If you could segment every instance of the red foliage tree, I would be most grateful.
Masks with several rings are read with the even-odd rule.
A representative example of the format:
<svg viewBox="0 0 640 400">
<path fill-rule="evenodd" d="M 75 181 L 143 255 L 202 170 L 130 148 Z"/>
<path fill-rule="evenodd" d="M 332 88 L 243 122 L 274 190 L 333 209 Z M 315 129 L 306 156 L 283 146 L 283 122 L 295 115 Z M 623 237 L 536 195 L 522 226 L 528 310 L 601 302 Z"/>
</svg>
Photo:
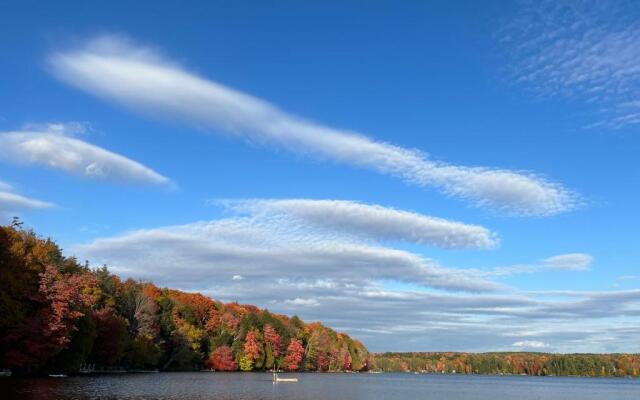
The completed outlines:
<svg viewBox="0 0 640 400">
<path fill-rule="evenodd" d="M 296 339 L 292 339 L 287 349 L 287 353 L 284 359 L 283 366 L 286 370 L 293 371 L 298 370 L 304 354 L 304 349 L 300 341 Z"/>
<path fill-rule="evenodd" d="M 237 370 L 237 364 L 234 359 L 231 348 L 227 346 L 221 346 L 216 349 L 212 354 L 209 361 L 210 366 L 216 370 L 221 371 L 233 371 Z"/>
<path fill-rule="evenodd" d="M 279 357 L 282 351 L 282 341 L 281 337 L 273 327 L 269 324 L 265 324 L 264 329 L 264 338 L 265 342 L 270 344 L 273 352 L 273 357 Z"/>
<path fill-rule="evenodd" d="M 95 296 L 97 284 L 94 276 L 88 273 L 76 274 L 63 274 L 54 266 L 45 266 L 44 272 L 40 273 L 40 283 L 38 293 L 34 299 L 39 305 L 35 315 L 27 319 L 24 324 L 11 331 L 5 340 L 15 343 L 5 356 L 5 362 L 7 366 L 19 368 L 26 367 L 36 368 L 44 364 L 63 349 L 69 343 L 71 334 L 76 329 L 74 323 L 87 312 L 95 301 Z"/>
<path fill-rule="evenodd" d="M 249 358 L 253 362 L 260 357 L 262 349 L 258 339 L 258 333 L 254 330 L 252 330 L 247 333 L 245 340 L 244 347 L 244 352 L 245 356 Z"/>
<path fill-rule="evenodd" d="M 82 274 L 62 275 L 55 266 L 47 266 L 41 277 L 39 290 L 49 304 L 49 311 L 47 328 L 47 336 L 51 337 L 60 345 L 64 345 L 70 341 L 69 335 L 74 328 L 73 322 L 84 315 L 83 311 L 89 308 L 93 304 L 96 285 L 95 278 L 89 274 Z"/>
</svg>

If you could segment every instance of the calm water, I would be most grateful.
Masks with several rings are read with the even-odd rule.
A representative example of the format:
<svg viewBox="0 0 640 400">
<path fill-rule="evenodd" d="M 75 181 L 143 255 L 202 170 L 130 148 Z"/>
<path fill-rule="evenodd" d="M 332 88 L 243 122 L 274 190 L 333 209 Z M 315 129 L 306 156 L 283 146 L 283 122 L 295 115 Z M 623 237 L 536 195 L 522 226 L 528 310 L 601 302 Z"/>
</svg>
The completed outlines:
<svg viewBox="0 0 640 400">
<path fill-rule="evenodd" d="M 64 400 L 69 399 L 172 399 L 259 400 L 263 399 L 306 400 L 406 400 L 413 399 L 462 400 L 471 399 L 478 400 L 491 399 L 526 400 L 533 399 L 556 400 L 561 399 L 584 400 L 598 399 L 615 400 L 640 400 L 640 379 L 565 378 L 550 377 L 433 375 L 387 374 L 288 374 L 299 378 L 299 382 L 272 384 L 269 374 L 203 373 L 174 373 L 114 375 L 57 379 L 53 378 L 27 379 L 0 378 L 0 397 L 7 400 L 22 399 Z"/>
</svg>

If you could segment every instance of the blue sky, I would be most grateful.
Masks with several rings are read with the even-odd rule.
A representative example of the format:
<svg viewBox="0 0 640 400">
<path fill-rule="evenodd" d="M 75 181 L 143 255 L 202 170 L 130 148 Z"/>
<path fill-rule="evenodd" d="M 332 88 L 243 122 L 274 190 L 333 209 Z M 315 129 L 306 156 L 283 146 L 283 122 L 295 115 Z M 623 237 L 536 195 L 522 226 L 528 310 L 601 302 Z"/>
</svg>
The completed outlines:
<svg viewBox="0 0 640 400">
<path fill-rule="evenodd" d="M 391 2 L 318 4 L 247 2 L 100 4 L 3 2 L 0 25 L 0 218 L 6 221 L 16 214 L 39 233 L 55 237 L 68 253 L 98 264 L 105 262 L 118 274 L 249 303 L 312 320 L 317 318 L 362 339 L 372 350 L 457 350 L 638 351 L 640 300 L 636 222 L 639 216 L 638 162 L 640 110 L 637 4 L 620 2 L 584 3 L 421 2 L 399 6 Z"/>
</svg>

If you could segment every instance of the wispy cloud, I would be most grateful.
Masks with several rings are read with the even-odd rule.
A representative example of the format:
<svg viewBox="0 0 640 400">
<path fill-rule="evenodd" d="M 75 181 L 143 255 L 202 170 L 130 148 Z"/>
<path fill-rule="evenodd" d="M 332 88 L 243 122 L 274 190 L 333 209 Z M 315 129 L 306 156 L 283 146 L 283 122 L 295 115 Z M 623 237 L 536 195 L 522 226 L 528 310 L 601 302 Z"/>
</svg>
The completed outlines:
<svg viewBox="0 0 640 400">
<path fill-rule="evenodd" d="M 543 262 L 544 265 L 554 269 L 569 270 L 584 270 L 588 269 L 593 262 L 594 258 L 590 255 L 585 253 L 570 253 L 546 258 Z"/>
<path fill-rule="evenodd" d="M 235 200 L 217 201 L 236 211 L 259 215 L 276 217 L 280 215 L 290 218 L 297 218 L 303 223 L 325 229 L 377 240 L 392 241 L 402 241 L 451 249 L 483 249 L 496 247 L 499 243 L 496 234 L 481 226 L 467 224 L 377 205 L 370 205 L 352 201 L 334 200 L 291 199 L 261 199 L 257 200 Z"/>
<path fill-rule="evenodd" d="M 640 123 L 640 48 L 637 44 L 640 40 L 640 8 L 637 3 L 606 1 L 539 1 L 527 3 L 521 2 L 516 12 L 498 34 L 513 60 L 512 75 L 515 81 L 544 96 L 563 98 L 589 105 L 599 113 L 599 120 L 591 125 L 619 128 Z"/>
<path fill-rule="evenodd" d="M 31 209 L 46 209 L 55 207 L 55 204 L 48 202 L 26 197 L 16 193 L 12 186 L 5 182 L 0 181 L 0 216 L 6 216 L 10 213 Z"/>
<path fill-rule="evenodd" d="M 0 161 L 23 165 L 39 165 L 60 170 L 90 179 L 107 180 L 128 183 L 143 183 L 148 184 L 171 185 L 170 180 L 147 167 L 135 161 L 73 137 L 71 133 L 77 133 L 75 129 L 71 132 L 62 125 L 56 124 L 43 131 L 16 131 L 0 133 Z"/>
<path fill-rule="evenodd" d="M 551 270 L 556 271 L 564 270 L 565 271 L 588 271 L 594 260 L 593 256 L 585 253 L 568 253 L 549 257 L 534 263 L 522 264 L 494 268 L 486 270 L 475 270 L 476 275 L 490 278 L 505 277 L 522 274 L 542 272 Z"/>
<path fill-rule="evenodd" d="M 417 185 L 436 187 L 448 195 L 466 199 L 476 205 L 519 215 L 552 215 L 570 210 L 576 206 L 576 196 L 562 186 L 535 175 L 507 170 L 453 165 L 431 160 L 422 152 L 375 140 L 359 133 L 321 125 L 290 114 L 265 101 L 198 76 L 164 59 L 152 50 L 112 36 L 94 39 L 78 50 L 55 53 L 49 59 L 54 74 L 62 80 L 85 91 L 148 114 L 181 120 L 204 129 L 225 132 L 240 136 L 250 141 L 275 145 L 297 152 L 369 169 L 397 177 Z"/>
</svg>

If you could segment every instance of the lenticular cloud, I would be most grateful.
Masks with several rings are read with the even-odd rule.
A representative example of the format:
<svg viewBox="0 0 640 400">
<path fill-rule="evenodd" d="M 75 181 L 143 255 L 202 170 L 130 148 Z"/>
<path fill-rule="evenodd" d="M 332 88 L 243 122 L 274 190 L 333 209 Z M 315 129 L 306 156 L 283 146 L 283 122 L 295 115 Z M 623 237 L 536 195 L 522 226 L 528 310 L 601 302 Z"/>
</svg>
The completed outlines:
<svg viewBox="0 0 640 400">
<path fill-rule="evenodd" d="M 49 61 L 54 74 L 62 80 L 85 91 L 150 115 L 159 115 L 180 120 L 201 128 L 233 134 L 252 141 L 278 146 L 292 151 L 373 170 L 400 178 L 413 184 L 436 188 L 448 195 L 468 200 L 475 205 L 515 215 L 540 216 L 557 214 L 574 208 L 576 201 L 575 195 L 560 185 L 531 174 L 506 170 L 452 165 L 430 160 L 422 152 L 374 140 L 362 134 L 321 125 L 290 114 L 265 101 L 196 75 L 160 57 L 156 52 L 115 37 L 107 36 L 91 41 L 80 49 L 52 54 Z"/>
<path fill-rule="evenodd" d="M 437 218 L 417 213 L 374 205 L 342 200 L 286 199 L 259 199 L 257 200 L 226 200 L 221 202 L 233 210 L 263 217 L 283 215 L 287 219 L 296 218 L 307 225 L 375 240 L 390 241 L 400 241 L 451 249 L 483 249 L 497 247 L 500 241 L 493 232 L 482 226 L 465 224 L 460 222 Z"/>
<path fill-rule="evenodd" d="M 165 185 L 171 185 L 171 181 L 153 170 L 133 160 L 99 147 L 54 130 L 49 129 L 44 131 L 20 131 L 0 133 L 0 146 L 3 150 L 0 154 L 0 161 L 18 164 L 39 165 L 63 171 L 88 178 L 102 180 L 110 180 L 129 183 L 139 183 Z"/>
</svg>

